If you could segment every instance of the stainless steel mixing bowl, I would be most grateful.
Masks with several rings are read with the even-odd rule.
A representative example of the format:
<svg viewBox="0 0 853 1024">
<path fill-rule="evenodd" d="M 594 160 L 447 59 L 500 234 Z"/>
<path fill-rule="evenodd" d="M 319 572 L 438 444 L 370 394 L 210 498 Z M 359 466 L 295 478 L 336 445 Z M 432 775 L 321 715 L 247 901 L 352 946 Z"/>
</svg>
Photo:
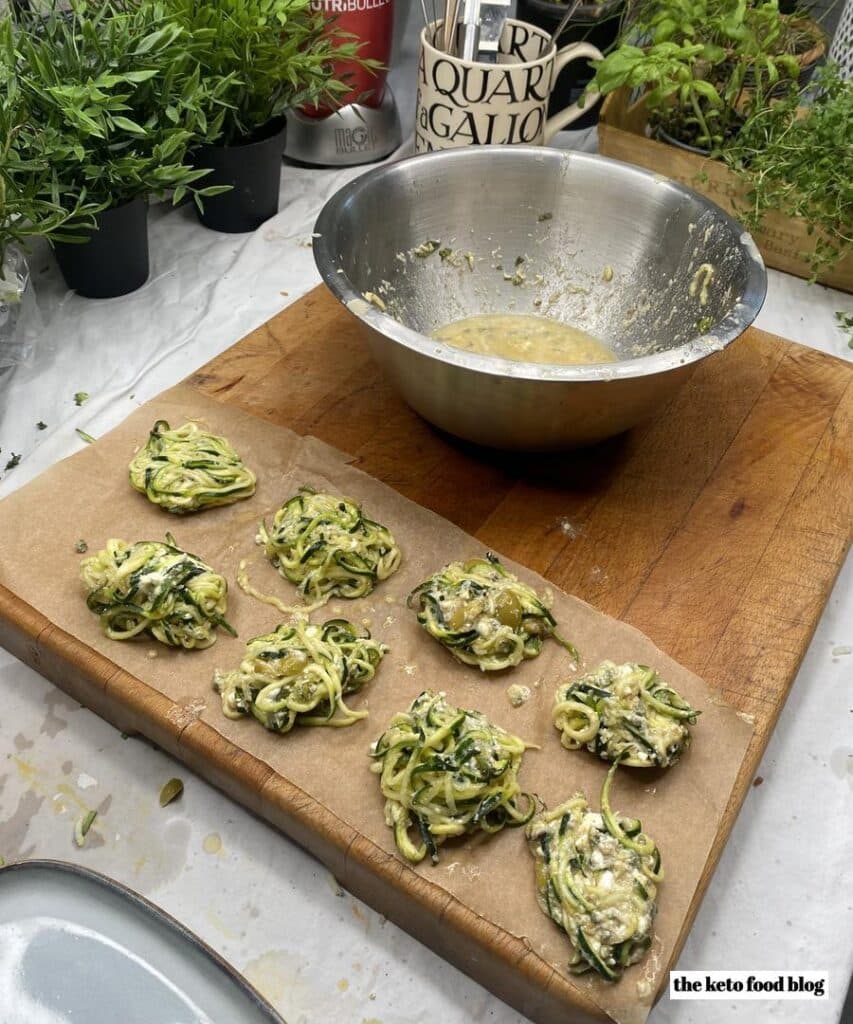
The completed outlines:
<svg viewBox="0 0 853 1024">
<path fill-rule="evenodd" d="M 766 273 L 759 253 L 745 229 L 710 201 L 668 179 L 616 161 L 543 147 L 475 147 L 427 154 L 372 170 L 338 191 L 324 206 L 315 227 L 314 258 L 327 286 L 364 327 L 370 348 L 408 403 L 428 420 L 455 435 L 489 446 L 523 450 L 558 449 L 592 443 L 622 431 L 658 413 L 701 360 L 739 336 L 758 314 L 766 292 Z M 434 340 L 429 333 L 450 321 L 484 312 L 541 313 L 574 325 L 609 343 L 619 362 L 584 366 L 541 365 L 470 353 Z"/>
</svg>

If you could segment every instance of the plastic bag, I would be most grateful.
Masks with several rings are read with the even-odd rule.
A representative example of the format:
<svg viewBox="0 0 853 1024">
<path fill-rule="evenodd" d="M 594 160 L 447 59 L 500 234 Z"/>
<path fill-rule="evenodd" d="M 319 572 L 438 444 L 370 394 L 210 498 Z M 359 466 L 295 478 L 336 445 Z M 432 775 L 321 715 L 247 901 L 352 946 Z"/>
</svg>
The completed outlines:
<svg viewBox="0 0 853 1024">
<path fill-rule="evenodd" d="M 0 270 L 0 368 L 31 364 L 37 343 L 43 332 L 43 324 L 36 300 L 35 292 L 27 262 L 22 252 L 14 247 L 8 247 L 5 252 Z"/>
</svg>

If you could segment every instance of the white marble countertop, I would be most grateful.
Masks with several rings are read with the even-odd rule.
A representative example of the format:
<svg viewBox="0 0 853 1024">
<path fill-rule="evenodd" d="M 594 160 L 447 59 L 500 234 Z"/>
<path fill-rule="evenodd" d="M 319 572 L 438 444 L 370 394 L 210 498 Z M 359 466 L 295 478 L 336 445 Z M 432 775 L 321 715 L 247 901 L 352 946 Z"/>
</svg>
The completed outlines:
<svg viewBox="0 0 853 1024">
<path fill-rule="evenodd" d="M 340 890 L 327 871 L 299 848 L 142 739 L 122 739 L 119 733 L 0 649 L 0 853 L 7 861 L 36 857 L 64 858 L 104 872 L 149 897 L 192 929 L 244 973 L 292 1024 L 417 1024 L 480 1021 L 509 1024 L 523 1018 L 368 907 Z M 0 468 L 12 452 L 22 454 L 21 464 L 0 476 L 0 497 L 81 446 L 75 426 L 97 436 L 120 422 L 131 409 L 176 382 L 318 283 L 309 247 L 313 221 L 323 201 L 360 169 L 339 172 L 284 168 L 279 215 L 252 236 L 217 235 L 198 226 L 191 209 L 151 209 L 152 278 L 139 292 L 113 301 L 88 301 L 65 292 L 48 253 L 39 249 L 33 261 L 47 331 L 34 365 L 0 376 Z M 853 886 L 853 691 L 853 574 L 849 561 L 836 585 L 759 770 L 764 784 L 750 791 L 680 959 L 681 969 L 829 970 L 831 998 L 825 1002 L 660 1002 L 651 1014 L 653 1024 L 712 1024 L 740 1020 L 837 1022 L 853 964 L 853 935 L 849 927 Z M 851 297 L 771 271 L 768 298 L 756 325 L 838 356 L 851 356 L 833 313 L 853 309 Z M 411 123 L 412 24 L 395 81 L 406 123 Z M 174 774 L 185 779 L 185 795 L 165 810 L 158 806 L 159 787 Z M 100 812 L 83 850 L 72 839 L 74 821 L 90 807 Z M 0 1024 L 19 1024 L 12 1009 L 0 1006 Z M 0 537 L 0 546 L 27 542 L 24 523 L 19 537 Z M 80 409 L 72 402 L 75 391 L 92 395 Z"/>
</svg>

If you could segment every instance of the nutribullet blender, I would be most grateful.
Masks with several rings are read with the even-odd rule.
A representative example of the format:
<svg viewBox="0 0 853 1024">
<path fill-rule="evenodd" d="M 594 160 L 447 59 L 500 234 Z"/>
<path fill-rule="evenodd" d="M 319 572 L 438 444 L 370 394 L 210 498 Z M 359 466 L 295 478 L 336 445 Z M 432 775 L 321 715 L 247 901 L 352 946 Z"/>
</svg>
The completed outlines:
<svg viewBox="0 0 853 1024">
<path fill-rule="evenodd" d="M 381 159 L 393 151 L 401 142 L 399 118 L 393 96 L 386 80 L 387 71 L 372 72 L 351 61 L 341 61 L 335 64 L 335 75 L 351 87 L 346 95 L 337 100 L 334 109 L 328 106 L 307 106 L 288 112 L 285 157 L 300 163 L 323 166 L 346 166 L 367 163 Z M 329 33 L 346 33 L 361 41 L 358 51 L 359 57 L 377 59 L 386 70 L 391 60 L 394 19 L 394 0 L 312 0 L 312 7 L 327 17 Z"/>
</svg>

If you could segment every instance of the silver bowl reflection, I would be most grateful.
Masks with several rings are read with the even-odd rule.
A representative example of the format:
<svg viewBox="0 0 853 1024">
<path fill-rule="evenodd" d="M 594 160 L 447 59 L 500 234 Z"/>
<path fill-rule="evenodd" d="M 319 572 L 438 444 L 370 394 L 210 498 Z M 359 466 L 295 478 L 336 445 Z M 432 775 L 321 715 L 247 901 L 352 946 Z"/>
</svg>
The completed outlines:
<svg viewBox="0 0 853 1024">
<path fill-rule="evenodd" d="M 766 291 L 766 271 L 755 245 L 742 226 L 707 199 L 668 179 L 609 159 L 542 147 L 473 147 L 424 155 L 374 169 L 341 189 L 325 205 L 315 226 L 314 255 L 325 284 L 365 328 L 371 351 L 413 409 L 444 430 L 480 444 L 516 450 L 547 450 L 590 444 L 623 431 L 661 411 L 698 362 L 737 338 L 759 313 Z M 544 314 L 578 327 L 608 343 L 619 359 L 614 363 L 579 366 L 544 365 L 475 354 L 435 341 L 429 333 L 448 322 L 485 312 Z"/>
</svg>

